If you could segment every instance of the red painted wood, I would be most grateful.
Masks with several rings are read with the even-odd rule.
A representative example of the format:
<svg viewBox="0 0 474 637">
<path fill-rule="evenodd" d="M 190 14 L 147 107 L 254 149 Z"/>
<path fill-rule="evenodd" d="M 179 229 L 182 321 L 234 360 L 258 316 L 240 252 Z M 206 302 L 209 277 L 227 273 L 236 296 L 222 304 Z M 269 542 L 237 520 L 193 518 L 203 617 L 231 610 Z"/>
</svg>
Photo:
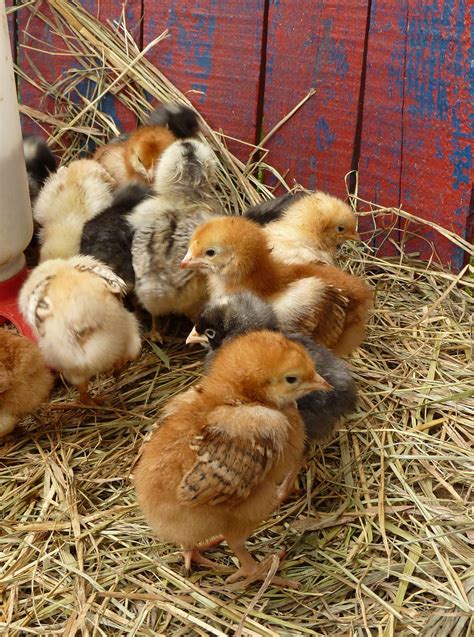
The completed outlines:
<svg viewBox="0 0 474 637">
<path fill-rule="evenodd" d="M 264 0 L 201 0 L 194 2 L 175 0 L 164 2 L 144 0 L 144 46 L 168 27 L 171 36 L 152 50 L 148 57 L 192 102 L 213 128 L 222 130 L 228 135 L 253 144 L 255 140 L 257 127 L 257 110 L 264 9 Z M 243 159 L 249 155 L 249 148 L 236 143 L 228 142 L 229 148 Z"/>
<path fill-rule="evenodd" d="M 403 108 L 407 7 L 407 1 L 378 0 L 372 3 L 369 27 L 365 84 L 359 166 L 359 196 L 368 201 L 384 206 L 398 206 L 400 201 L 400 188 L 403 136 Z M 377 235 L 373 242 L 374 247 L 381 249 L 383 254 L 392 255 L 398 252 L 388 239 L 398 243 L 399 235 L 395 217 L 383 218 L 377 225 L 381 229 L 386 228 L 387 231 Z M 374 225 L 368 217 L 363 224 L 363 235 L 366 239 L 374 231 Z M 394 225 L 396 230 L 389 231 Z"/>
<path fill-rule="evenodd" d="M 471 72 L 470 36 L 472 28 L 472 4 L 463 0 L 452 0 L 420 2 L 408 0 L 408 34 L 405 78 L 405 99 L 403 117 L 403 151 L 401 181 L 401 199 L 407 209 L 417 215 L 431 220 L 459 234 L 466 233 L 471 189 L 474 176 L 473 163 L 473 139 L 470 119 L 474 95 L 469 89 L 469 77 Z M 460 251 L 452 249 L 452 244 L 434 232 L 423 231 L 424 236 L 434 242 L 438 253 L 444 263 L 453 262 L 454 267 L 462 266 L 463 256 Z M 407 251 L 420 251 L 423 258 L 428 258 L 432 251 L 423 241 L 412 239 L 406 245 Z"/>
<path fill-rule="evenodd" d="M 342 197 L 346 196 L 344 177 L 351 169 L 355 137 L 367 11 L 367 0 L 270 0 L 263 130 L 268 133 L 313 87 L 318 91 L 266 145 L 270 152 L 266 159 L 283 173 L 289 169 L 287 179 L 290 183 L 294 179 L 306 187 L 321 189 Z"/>
<path fill-rule="evenodd" d="M 34 12 L 38 7 L 41 12 L 54 20 L 47 0 L 30 6 L 26 5 L 20 9 L 18 14 L 19 36 L 19 63 L 27 75 L 34 79 L 41 73 L 49 82 L 58 79 L 75 63 L 70 55 L 56 55 L 57 51 L 68 51 L 62 38 L 54 33 L 42 20 L 34 17 Z M 20 80 L 21 101 L 29 106 L 53 114 L 62 107 L 56 105 L 51 97 L 44 98 L 42 91 L 25 80 Z M 108 22 L 119 19 L 122 11 L 122 4 L 113 0 L 82 0 L 81 6 L 103 21 Z M 136 126 L 136 118 L 125 107 L 115 100 L 106 96 L 101 109 L 111 114 L 121 130 L 130 130 Z M 141 3 L 137 0 L 126 5 L 127 25 L 138 42 L 140 37 Z M 44 134 L 43 129 L 23 115 L 22 124 L 24 133 L 33 133 Z M 34 47 L 42 51 L 31 51 L 25 47 Z M 47 51 L 55 52 L 54 56 Z M 51 130 L 47 126 L 45 131 Z"/>
</svg>

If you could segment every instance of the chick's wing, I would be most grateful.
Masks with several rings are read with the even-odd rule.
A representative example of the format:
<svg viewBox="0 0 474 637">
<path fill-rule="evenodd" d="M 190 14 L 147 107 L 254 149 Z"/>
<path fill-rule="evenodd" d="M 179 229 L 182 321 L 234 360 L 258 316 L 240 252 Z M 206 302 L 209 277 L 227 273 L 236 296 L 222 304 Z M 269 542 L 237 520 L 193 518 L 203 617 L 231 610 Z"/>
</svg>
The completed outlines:
<svg viewBox="0 0 474 637">
<path fill-rule="evenodd" d="M 193 466 L 183 477 L 177 491 L 178 500 L 191 506 L 202 505 L 215 505 L 232 500 L 231 504 L 236 504 L 245 500 L 256 486 L 263 481 L 281 452 L 287 437 L 288 422 L 285 416 L 276 410 L 260 406 L 227 406 L 214 409 L 209 419 L 209 426 L 205 429 L 203 434 L 194 438 L 192 448 L 197 451 L 197 457 Z"/>
</svg>

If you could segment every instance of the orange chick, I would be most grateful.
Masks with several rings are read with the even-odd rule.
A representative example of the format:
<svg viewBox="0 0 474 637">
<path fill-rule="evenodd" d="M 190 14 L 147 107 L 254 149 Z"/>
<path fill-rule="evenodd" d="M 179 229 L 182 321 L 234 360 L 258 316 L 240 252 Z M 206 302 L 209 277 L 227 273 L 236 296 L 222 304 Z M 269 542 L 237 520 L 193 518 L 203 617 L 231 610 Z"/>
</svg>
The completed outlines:
<svg viewBox="0 0 474 637">
<path fill-rule="evenodd" d="M 357 221 L 353 210 L 342 200 L 323 192 L 315 192 L 299 198 L 285 210 L 281 219 L 268 224 L 264 228 L 266 235 L 275 257 L 289 263 L 313 263 L 322 262 L 334 265 L 338 248 L 347 240 L 360 240 L 357 230 Z"/>
<path fill-rule="evenodd" d="M 175 137 L 169 129 L 158 125 L 147 125 L 139 128 L 135 131 L 124 141 L 110 143 L 98 149 L 94 155 L 94 159 L 100 163 L 116 181 L 119 186 L 131 181 L 136 180 L 149 185 L 153 182 L 155 166 L 163 151 L 175 141 Z"/>
<path fill-rule="evenodd" d="M 268 563 L 257 564 L 245 547 L 245 541 L 260 523 L 267 518 L 278 505 L 281 483 L 301 466 L 304 446 L 304 428 L 295 406 L 296 399 L 316 389 L 330 389 L 328 383 L 317 374 L 309 357 L 301 346 L 274 332 L 260 331 L 238 337 L 223 346 L 216 355 L 211 369 L 199 385 L 172 399 L 165 408 L 162 419 L 150 438 L 142 447 L 134 472 L 134 482 L 140 507 L 154 532 L 160 540 L 183 546 L 186 568 L 194 561 L 210 566 L 214 564 L 199 554 L 198 544 L 222 534 L 240 561 L 240 568 L 228 578 L 229 583 L 243 577 L 249 582 L 266 576 Z M 289 583 L 276 577 L 275 583 Z"/>
<path fill-rule="evenodd" d="M 365 335 L 365 327 L 373 296 L 371 288 L 362 280 L 328 264 L 289 264 L 276 260 L 263 230 L 255 223 L 242 217 L 218 217 L 199 227 L 192 237 L 187 254 L 181 263 L 181 267 L 207 270 L 211 299 L 218 300 L 221 296 L 249 290 L 271 304 L 282 329 L 301 332 L 341 356 L 348 354 L 360 345 Z"/>
<path fill-rule="evenodd" d="M 14 428 L 21 417 L 36 410 L 47 397 L 52 389 L 53 377 L 46 365 L 38 345 L 26 338 L 4 329 L 0 331 L 0 437 L 10 433 Z"/>
</svg>

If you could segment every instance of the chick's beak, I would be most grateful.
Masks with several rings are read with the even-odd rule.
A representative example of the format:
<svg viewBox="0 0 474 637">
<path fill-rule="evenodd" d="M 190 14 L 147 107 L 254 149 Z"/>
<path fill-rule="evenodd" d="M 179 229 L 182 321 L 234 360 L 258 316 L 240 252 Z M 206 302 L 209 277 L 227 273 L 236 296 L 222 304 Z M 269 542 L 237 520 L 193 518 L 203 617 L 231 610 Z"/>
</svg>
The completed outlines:
<svg viewBox="0 0 474 637">
<path fill-rule="evenodd" d="M 305 387 L 310 391 L 329 391 L 334 388 L 322 377 L 319 374 L 315 373 L 313 379 L 307 383 L 305 383 Z"/>
<path fill-rule="evenodd" d="M 194 326 L 192 330 L 186 339 L 186 344 L 199 343 L 207 343 L 209 342 L 208 338 L 204 334 L 200 334 L 197 332 L 195 327 Z"/>
<path fill-rule="evenodd" d="M 346 235 L 346 239 L 351 240 L 360 241 L 361 239 L 359 233 L 356 231 L 352 231 L 354 232 L 351 232 Z"/>
<path fill-rule="evenodd" d="M 182 260 L 180 264 L 180 269 L 187 269 L 198 268 L 203 267 L 203 263 L 201 259 L 194 258 L 190 250 L 188 251 Z"/>
</svg>

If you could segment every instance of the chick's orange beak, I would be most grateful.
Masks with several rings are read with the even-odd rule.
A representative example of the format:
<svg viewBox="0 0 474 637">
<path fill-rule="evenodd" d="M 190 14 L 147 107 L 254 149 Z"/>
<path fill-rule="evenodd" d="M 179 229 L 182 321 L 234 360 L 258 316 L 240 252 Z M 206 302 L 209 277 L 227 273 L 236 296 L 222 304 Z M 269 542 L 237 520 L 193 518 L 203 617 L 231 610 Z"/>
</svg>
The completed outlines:
<svg viewBox="0 0 474 637">
<path fill-rule="evenodd" d="M 196 329 L 194 326 L 192 330 L 186 339 L 186 344 L 199 343 L 208 343 L 209 341 L 207 337 L 203 334 L 199 334 Z"/>
<path fill-rule="evenodd" d="M 307 383 L 305 383 L 305 387 L 310 391 L 329 391 L 334 388 L 322 377 L 319 374 L 315 373 L 313 379 Z"/>
<path fill-rule="evenodd" d="M 351 232 L 346 235 L 346 239 L 351 240 L 360 241 L 361 239 L 359 233 L 356 231 L 352 231 L 354 232 Z"/>
<path fill-rule="evenodd" d="M 198 258 L 194 258 L 192 253 L 189 249 L 188 251 L 182 260 L 180 264 L 180 269 L 191 269 L 196 268 L 196 269 L 200 268 L 204 266 L 203 260 Z"/>
</svg>

